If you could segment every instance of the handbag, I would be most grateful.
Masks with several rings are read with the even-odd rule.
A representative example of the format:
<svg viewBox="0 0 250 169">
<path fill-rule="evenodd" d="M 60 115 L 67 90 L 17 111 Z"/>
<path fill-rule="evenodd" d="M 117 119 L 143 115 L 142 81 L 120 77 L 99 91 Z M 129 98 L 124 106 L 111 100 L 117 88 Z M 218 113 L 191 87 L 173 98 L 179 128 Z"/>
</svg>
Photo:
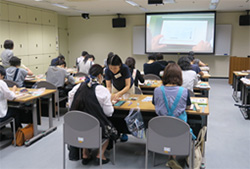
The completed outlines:
<svg viewBox="0 0 250 169">
<path fill-rule="evenodd" d="M 194 169 L 200 169 L 200 168 L 202 164 L 202 159 L 203 159 L 202 155 L 204 150 L 203 149 L 203 145 L 205 142 L 205 137 L 207 129 L 206 125 L 205 127 L 204 125 L 203 127 L 199 132 L 195 145 L 194 156 L 194 163 L 193 165 Z M 189 157 L 187 157 L 186 162 L 187 160 L 187 164 L 189 164 Z"/>
<path fill-rule="evenodd" d="M 145 138 L 145 130 L 143 118 L 142 116 L 139 108 L 135 109 L 130 109 L 130 111 L 128 115 L 129 116 L 126 116 L 124 120 L 126 121 L 127 127 L 129 131 L 130 131 L 132 135 L 136 137 L 141 139 L 144 138 Z"/>
<path fill-rule="evenodd" d="M 28 124 L 26 127 L 22 128 L 18 128 L 17 132 L 16 133 L 16 144 L 17 146 L 21 146 L 25 143 L 24 142 L 32 138 L 34 134 L 33 125 L 34 124 Z M 14 144 L 14 141 L 11 143 Z"/>
</svg>

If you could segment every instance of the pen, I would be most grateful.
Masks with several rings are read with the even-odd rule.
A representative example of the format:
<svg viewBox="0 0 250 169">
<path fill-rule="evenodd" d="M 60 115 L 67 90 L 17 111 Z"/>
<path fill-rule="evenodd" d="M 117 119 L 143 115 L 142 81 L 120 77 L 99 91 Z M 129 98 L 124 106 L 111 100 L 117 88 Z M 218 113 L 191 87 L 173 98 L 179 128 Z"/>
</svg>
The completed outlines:
<svg viewBox="0 0 250 169">
<path fill-rule="evenodd" d="M 127 105 L 129 106 L 133 103 L 131 102 Z"/>
</svg>

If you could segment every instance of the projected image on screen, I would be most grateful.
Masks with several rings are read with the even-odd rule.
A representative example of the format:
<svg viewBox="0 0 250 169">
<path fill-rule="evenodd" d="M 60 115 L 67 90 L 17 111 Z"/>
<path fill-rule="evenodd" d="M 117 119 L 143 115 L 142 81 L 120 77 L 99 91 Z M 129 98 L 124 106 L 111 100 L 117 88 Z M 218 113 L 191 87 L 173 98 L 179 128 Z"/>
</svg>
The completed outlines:
<svg viewBox="0 0 250 169">
<path fill-rule="evenodd" d="M 158 14 L 146 14 L 146 21 L 147 25 L 146 30 L 146 53 L 158 52 L 167 53 L 188 53 L 189 51 L 193 51 L 196 53 L 206 53 L 210 54 L 214 52 L 214 42 L 215 12 L 210 12 L 208 13 L 174 13 Z"/>
</svg>

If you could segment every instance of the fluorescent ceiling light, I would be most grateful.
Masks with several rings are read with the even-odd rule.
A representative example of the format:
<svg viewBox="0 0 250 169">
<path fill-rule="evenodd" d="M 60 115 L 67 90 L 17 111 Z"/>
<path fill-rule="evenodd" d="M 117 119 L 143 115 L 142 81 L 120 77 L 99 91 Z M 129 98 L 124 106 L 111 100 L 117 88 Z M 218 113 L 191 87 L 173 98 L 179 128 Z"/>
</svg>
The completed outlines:
<svg viewBox="0 0 250 169">
<path fill-rule="evenodd" d="M 44 0 L 34 0 L 38 2 L 42 1 Z"/>
<path fill-rule="evenodd" d="M 133 6 L 138 6 L 136 7 L 140 6 L 136 3 L 130 0 L 126 0 L 124 1 Z"/>
<path fill-rule="evenodd" d="M 53 3 L 55 4 L 51 4 L 53 5 L 61 8 L 68 9 L 69 7 L 59 4 Z"/>
<path fill-rule="evenodd" d="M 219 3 L 219 0 L 211 0 L 211 3 Z"/>
<path fill-rule="evenodd" d="M 209 9 L 214 10 L 216 9 L 217 5 L 215 4 L 210 4 Z"/>
<path fill-rule="evenodd" d="M 175 0 L 163 0 L 163 4 L 171 3 L 175 3 Z"/>
</svg>

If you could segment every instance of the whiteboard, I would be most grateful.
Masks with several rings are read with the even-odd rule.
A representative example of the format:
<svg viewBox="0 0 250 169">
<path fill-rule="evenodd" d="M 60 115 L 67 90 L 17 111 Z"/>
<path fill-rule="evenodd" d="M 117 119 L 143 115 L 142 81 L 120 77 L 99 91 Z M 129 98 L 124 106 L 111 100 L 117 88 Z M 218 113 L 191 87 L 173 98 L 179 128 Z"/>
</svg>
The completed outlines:
<svg viewBox="0 0 250 169">
<path fill-rule="evenodd" d="M 231 51 L 231 39 L 232 29 L 232 25 L 216 25 L 216 32 L 215 45 L 215 55 L 230 55 Z"/>
<path fill-rule="evenodd" d="M 133 27 L 133 54 L 136 55 L 145 55 L 145 26 L 135 26 L 137 27 Z"/>
<path fill-rule="evenodd" d="M 230 55 L 231 51 L 231 43 L 232 25 L 216 25 L 216 29 L 215 46 L 215 55 L 220 55 L 218 56 L 225 55 Z M 143 26 L 136 26 L 134 27 L 133 28 L 133 54 L 138 55 L 145 55 L 145 27 Z"/>
</svg>

